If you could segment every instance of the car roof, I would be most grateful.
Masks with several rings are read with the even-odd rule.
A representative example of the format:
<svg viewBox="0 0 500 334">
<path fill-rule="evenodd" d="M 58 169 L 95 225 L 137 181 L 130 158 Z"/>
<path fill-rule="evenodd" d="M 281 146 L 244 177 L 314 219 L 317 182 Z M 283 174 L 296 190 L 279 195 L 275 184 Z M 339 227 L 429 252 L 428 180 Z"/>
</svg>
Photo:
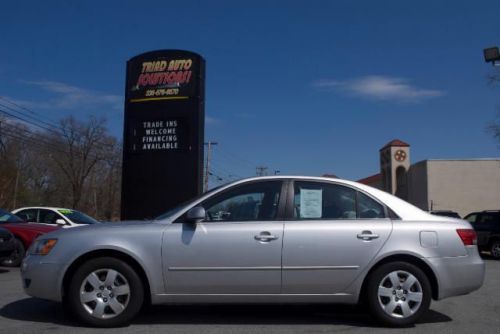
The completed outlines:
<svg viewBox="0 0 500 334">
<path fill-rule="evenodd" d="M 23 207 L 13 210 L 13 212 L 16 211 L 16 212 L 21 210 L 32 209 L 45 209 L 58 211 L 59 210 L 66 210 L 77 211 L 75 210 L 66 208 L 56 207 L 38 206 L 30 206 L 28 207 Z"/>
</svg>

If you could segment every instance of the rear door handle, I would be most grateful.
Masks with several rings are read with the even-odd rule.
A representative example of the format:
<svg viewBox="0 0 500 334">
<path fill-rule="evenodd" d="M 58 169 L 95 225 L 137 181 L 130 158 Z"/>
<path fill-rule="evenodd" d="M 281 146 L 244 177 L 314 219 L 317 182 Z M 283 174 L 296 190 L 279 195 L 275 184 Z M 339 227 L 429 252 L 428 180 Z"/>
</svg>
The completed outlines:
<svg viewBox="0 0 500 334">
<path fill-rule="evenodd" d="M 357 238 L 366 241 L 368 241 L 379 238 L 379 236 L 380 235 L 374 234 L 370 231 L 362 231 L 362 233 L 358 234 L 357 233 Z"/>
<path fill-rule="evenodd" d="M 259 234 L 254 236 L 254 239 L 263 242 L 268 242 L 274 240 L 276 240 L 280 237 L 271 234 L 270 232 L 264 231 Z"/>
</svg>

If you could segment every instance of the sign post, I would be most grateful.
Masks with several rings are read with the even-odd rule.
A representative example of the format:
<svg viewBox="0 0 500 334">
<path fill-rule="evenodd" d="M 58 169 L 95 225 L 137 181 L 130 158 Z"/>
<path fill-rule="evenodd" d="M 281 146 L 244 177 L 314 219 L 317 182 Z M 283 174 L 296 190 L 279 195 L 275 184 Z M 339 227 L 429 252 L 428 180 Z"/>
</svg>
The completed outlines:
<svg viewBox="0 0 500 334">
<path fill-rule="evenodd" d="M 164 50 L 144 53 L 127 61 L 122 179 L 121 220 L 152 218 L 201 193 L 202 189 L 204 133 L 204 87 L 205 65 L 204 59 L 199 55 L 188 51 L 174 50 Z"/>
</svg>

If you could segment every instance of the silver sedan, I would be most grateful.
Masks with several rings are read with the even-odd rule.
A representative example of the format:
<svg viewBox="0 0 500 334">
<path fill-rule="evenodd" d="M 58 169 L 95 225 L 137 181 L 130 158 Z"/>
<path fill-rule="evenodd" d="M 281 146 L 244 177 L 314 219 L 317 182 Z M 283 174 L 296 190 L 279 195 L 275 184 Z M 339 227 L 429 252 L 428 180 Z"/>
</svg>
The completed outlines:
<svg viewBox="0 0 500 334">
<path fill-rule="evenodd" d="M 29 250 L 21 268 L 24 290 L 31 296 L 63 302 L 83 321 L 94 326 L 107 327 L 122 325 L 132 320 L 144 304 L 183 303 L 365 303 L 375 318 L 388 326 L 403 326 L 413 323 L 427 311 L 431 301 L 469 293 L 481 287 L 486 268 L 478 253 L 475 232 L 467 221 L 431 215 L 390 194 L 358 183 L 337 179 L 306 177 L 279 176 L 245 179 L 213 190 L 149 222 L 123 222 L 119 224 L 100 224 L 50 233 L 39 238 Z"/>
</svg>

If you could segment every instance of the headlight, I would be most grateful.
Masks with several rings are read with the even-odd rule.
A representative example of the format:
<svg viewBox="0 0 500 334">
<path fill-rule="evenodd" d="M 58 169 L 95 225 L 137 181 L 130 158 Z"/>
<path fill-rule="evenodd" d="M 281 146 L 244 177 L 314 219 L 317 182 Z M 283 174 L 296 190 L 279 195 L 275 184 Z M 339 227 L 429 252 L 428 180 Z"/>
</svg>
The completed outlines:
<svg viewBox="0 0 500 334">
<path fill-rule="evenodd" d="M 57 239 L 43 239 L 39 240 L 36 240 L 30 248 L 30 254 L 35 255 L 47 255 L 57 243 Z"/>
</svg>

